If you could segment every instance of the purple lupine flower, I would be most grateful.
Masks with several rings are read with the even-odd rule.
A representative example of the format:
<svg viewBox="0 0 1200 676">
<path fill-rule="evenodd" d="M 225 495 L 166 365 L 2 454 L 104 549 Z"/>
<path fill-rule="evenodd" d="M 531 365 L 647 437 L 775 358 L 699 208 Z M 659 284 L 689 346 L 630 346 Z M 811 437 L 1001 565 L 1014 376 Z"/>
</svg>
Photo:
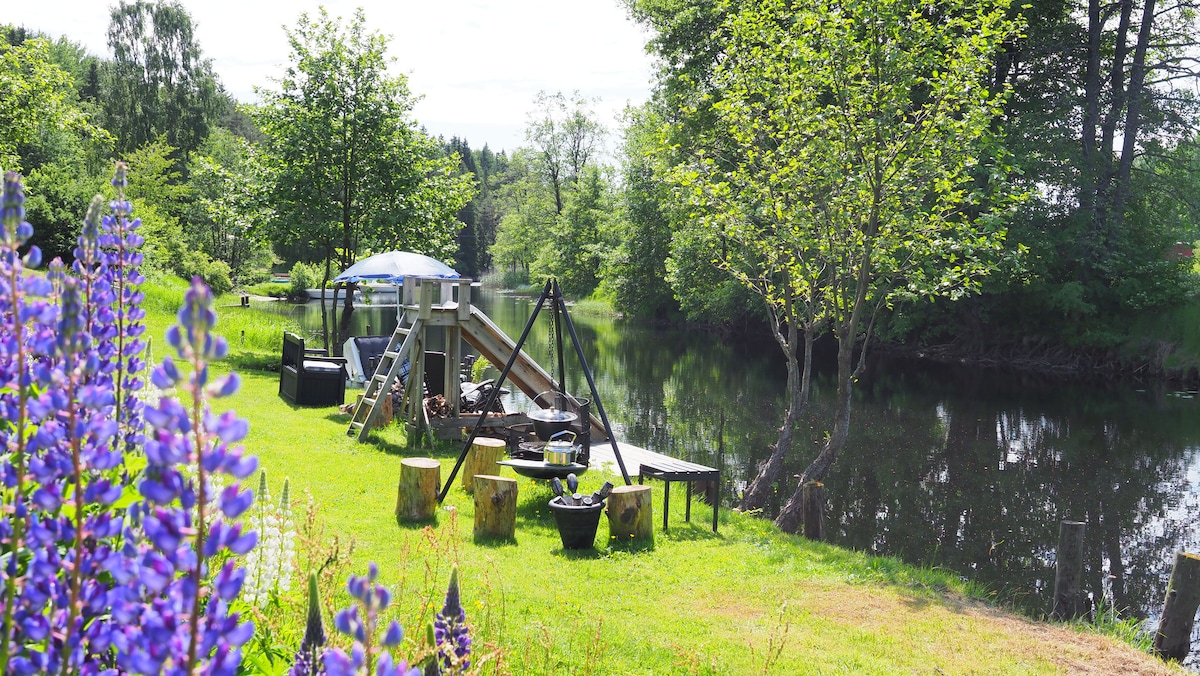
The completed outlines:
<svg viewBox="0 0 1200 676">
<path fill-rule="evenodd" d="M 242 556 L 254 547 L 257 536 L 230 521 L 244 511 L 250 496 L 233 483 L 220 494 L 208 483 L 211 475 L 225 473 L 236 477 L 255 461 L 244 456 L 241 447 L 230 445 L 246 436 L 246 423 L 232 415 L 212 416 L 207 403 L 209 394 L 204 382 L 209 360 L 221 352 L 212 346 L 223 342 L 210 332 L 216 321 L 210 290 L 198 279 L 193 280 L 170 336 L 178 362 L 191 368 L 185 376 L 171 359 L 153 373 L 154 382 L 175 384 L 190 405 L 165 397 L 145 411 L 150 430 L 145 442 L 147 466 L 138 489 L 150 502 L 133 513 L 144 538 L 138 548 L 143 554 L 141 574 L 134 580 L 136 597 L 145 598 L 132 609 L 144 619 L 139 628 L 125 629 L 127 651 L 118 650 L 118 664 L 143 674 L 148 664 L 167 670 L 189 672 L 199 667 L 210 673 L 233 673 L 240 658 L 240 647 L 254 633 L 250 623 L 240 624 L 228 604 L 240 593 L 246 574 L 231 559 L 211 581 L 215 594 L 202 603 L 200 588 L 208 561 L 223 551 Z"/>
<path fill-rule="evenodd" d="M 234 487 L 220 496 L 206 484 L 206 474 L 248 475 L 257 463 L 235 444 L 246 436 L 246 424 L 232 415 L 211 416 L 206 399 L 230 394 L 237 389 L 237 376 L 224 376 L 208 384 L 208 363 L 224 355 L 227 345 L 210 331 L 216 320 L 207 288 L 194 283 L 176 331 L 180 359 L 190 368 L 190 379 L 180 388 L 193 408 L 168 399 L 155 408 L 147 436 L 138 393 L 143 386 L 142 303 L 138 225 L 122 192 L 127 177 L 120 165 L 113 181 L 119 192 L 102 218 L 103 200 L 92 202 L 70 271 L 57 260 L 46 277 L 26 274 L 42 257 L 35 247 L 19 255 L 34 230 L 24 220 L 24 193 L 16 174 L 6 174 L 0 205 L 0 421 L 0 484 L 6 488 L 6 508 L 0 515 L 0 673 L 69 673 L 87 676 L 112 673 L 189 673 L 234 674 L 254 627 L 229 611 L 229 601 L 237 596 L 245 576 L 235 555 L 209 580 L 208 556 L 225 549 L 237 556 L 253 547 L 256 535 L 226 523 L 245 509 L 247 494 Z M 124 490 L 136 482 L 146 500 L 122 509 L 115 507 Z M 147 469 L 135 474 L 122 465 L 127 451 L 143 452 Z M 172 363 L 161 372 L 174 382 L 181 378 Z"/>
<path fill-rule="evenodd" d="M 377 676 L 421 676 L 421 670 L 415 666 L 410 668 L 406 662 L 394 662 L 392 656 L 375 645 L 378 615 L 390 605 L 390 593 L 384 585 L 375 584 L 379 568 L 371 562 L 366 576 L 350 576 L 347 583 L 347 590 L 359 604 L 340 611 L 335 617 L 335 626 L 339 631 L 352 637 L 354 641 L 350 655 L 338 649 L 329 649 L 324 653 L 323 664 L 328 676 L 356 676 L 373 673 Z M 382 646 L 391 646 L 403 639 L 399 623 L 391 622 L 382 639 Z M 359 614 L 360 607 L 363 611 L 363 618 Z"/>
<path fill-rule="evenodd" d="M 25 218 L 23 188 L 18 174 L 6 173 L 0 198 L 0 405 L 6 424 L 0 425 L 0 447 L 5 451 L 0 462 L 0 482 L 7 490 L 6 499 L 10 508 L 0 512 L 0 532 L 7 556 L 0 572 L 0 673 L 23 673 L 56 667 L 59 652 L 46 638 L 48 606 L 61 590 L 57 542 L 63 529 L 54 517 L 62 490 L 57 485 L 41 486 L 31 475 L 47 478 L 52 482 L 60 478 L 63 464 L 53 453 L 57 438 L 53 417 L 62 399 L 49 389 L 61 377 L 54 360 L 56 310 L 42 298 L 54 292 L 53 283 L 47 278 L 25 274 L 27 268 L 35 267 L 41 256 L 34 246 L 24 258 L 19 250 L 34 233 Z"/>
<path fill-rule="evenodd" d="M 468 668 L 470 664 L 469 656 L 472 641 L 464 609 L 461 607 L 457 565 L 452 571 L 443 609 L 435 615 L 434 624 L 435 641 L 438 653 L 441 657 L 444 670 L 454 673 Z"/>
<path fill-rule="evenodd" d="M 323 659 L 321 659 L 321 650 L 326 642 L 326 636 L 321 615 L 316 571 L 310 571 L 308 579 L 308 604 L 305 634 L 299 650 L 296 654 L 293 665 L 288 676 L 318 676 L 326 673 Z"/>
<path fill-rule="evenodd" d="M 144 365 L 136 357 L 145 347 L 140 337 L 145 330 L 141 320 L 146 313 L 139 307 L 142 297 L 139 287 L 144 279 L 140 271 L 143 256 L 138 250 L 143 240 L 135 231 L 141 226 L 140 219 L 129 220 L 133 209 L 123 194 L 127 182 L 127 167 L 118 161 L 112 183 L 117 189 L 117 198 L 109 202 L 110 214 L 101 217 L 102 234 L 98 239 L 107 276 L 104 282 L 111 291 L 113 312 L 104 316 L 111 321 L 111 349 L 104 355 L 110 360 L 114 391 L 117 399 L 115 416 L 121 432 L 114 440 L 114 448 L 123 451 L 139 448 L 143 441 L 142 403 L 138 394 L 141 384 L 140 373 Z"/>
</svg>

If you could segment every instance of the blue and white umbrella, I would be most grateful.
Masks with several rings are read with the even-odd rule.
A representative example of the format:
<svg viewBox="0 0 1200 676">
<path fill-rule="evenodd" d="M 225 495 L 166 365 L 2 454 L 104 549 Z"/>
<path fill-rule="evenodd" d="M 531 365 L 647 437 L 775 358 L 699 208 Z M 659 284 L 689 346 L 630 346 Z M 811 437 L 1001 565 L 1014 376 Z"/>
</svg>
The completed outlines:
<svg viewBox="0 0 1200 676">
<path fill-rule="evenodd" d="M 374 281 L 400 285 L 405 277 L 413 276 L 418 277 L 459 278 L 459 274 L 449 266 L 431 257 L 411 252 L 393 251 L 371 256 L 353 265 L 334 279 L 335 283 Z"/>
</svg>

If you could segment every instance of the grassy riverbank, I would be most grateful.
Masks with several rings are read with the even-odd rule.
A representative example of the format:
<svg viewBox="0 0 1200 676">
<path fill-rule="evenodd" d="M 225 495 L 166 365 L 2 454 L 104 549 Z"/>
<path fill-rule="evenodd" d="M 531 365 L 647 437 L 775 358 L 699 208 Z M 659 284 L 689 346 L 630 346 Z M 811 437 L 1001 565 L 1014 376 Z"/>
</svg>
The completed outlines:
<svg viewBox="0 0 1200 676">
<path fill-rule="evenodd" d="M 276 496 L 286 476 L 302 538 L 300 569 L 326 565 L 326 589 L 334 590 L 349 572 L 362 572 L 374 560 L 396 595 L 395 613 L 413 638 L 432 617 L 453 563 L 460 567 L 463 599 L 479 652 L 495 655 L 483 672 L 511 674 L 896 674 L 1179 673 L 1106 635 L 1021 619 L 980 602 L 989 594 L 947 572 L 915 569 L 893 559 L 872 557 L 782 534 L 768 522 L 723 510 L 719 536 L 706 527 L 705 506 L 691 525 L 683 523 L 679 500 L 669 536 L 657 531 L 655 547 L 637 550 L 606 542 L 607 527 L 602 519 L 596 552 L 563 552 L 546 503 L 552 495 L 546 483 L 520 479 L 515 543 L 475 543 L 472 537 L 473 502 L 456 486 L 429 527 L 398 524 L 392 514 L 401 457 L 429 454 L 441 460 L 445 479 L 459 448 L 411 449 L 400 426 L 382 430 L 362 445 L 345 434 L 347 418 L 332 408 L 297 408 L 279 398 L 277 373 L 243 370 L 243 388 L 227 404 L 251 422 L 246 447 L 259 458 Z M 223 308 L 218 331 L 232 339 L 234 360 L 244 365 L 275 360 L 280 328 L 258 312 Z M 303 599 L 293 591 L 258 619 L 274 633 L 263 638 L 286 654 L 300 642 Z M 160 345 L 174 288 L 148 302 L 150 333 Z M 594 470 L 583 477 L 583 489 L 599 487 L 606 475 Z M 345 604 L 345 596 L 328 595 L 327 609 Z"/>
<path fill-rule="evenodd" d="M 345 417 L 329 409 L 293 408 L 278 398 L 276 376 L 250 372 L 230 404 L 252 423 L 246 445 L 258 455 L 276 491 L 284 476 L 290 477 L 293 498 L 311 494 L 326 532 L 354 542 L 351 569 L 361 571 L 369 560 L 379 563 L 384 581 L 397 587 L 399 619 L 411 631 L 429 621 L 452 562 L 460 566 L 464 603 L 480 644 L 500 650 L 503 674 L 599 673 L 610 674 L 986 673 L 993 674 L 1074 673 L 1088 665 L 1102 673 L 1171 673 L 1167 668 L 1111 638 L 1033 622 L 1000 612 L 974 599 L 986 595 L 947 572 L 915 569 L 892 559 L 871 557 L 781 534 L 767 521 L 723 511 L 719 536 L 711 533 L 701 517 L 687 525 L 674 513 L 669 536 L 657 531 L 654 549 L 630 552 L 616 544 L 583 554 L 562 551 L 547 504 L 552 492 L 545 483 L 520 478 L 516 543 L 475 545 L 472 536 L 473 503 L 456 485 L 430 529 L 398 524 L 393 515 L 400 458 L 429 451 L 407 449 L 400 427 L 389 428 L 362 445 L 345 435 Z M 456 447 L 433 452 L 448 477 Z M 605 477 L 590 471 L 582 482 L 587 491 L 598 487 Z M 599 540 L 608 534 L 602 521 Z"/>
</svg>

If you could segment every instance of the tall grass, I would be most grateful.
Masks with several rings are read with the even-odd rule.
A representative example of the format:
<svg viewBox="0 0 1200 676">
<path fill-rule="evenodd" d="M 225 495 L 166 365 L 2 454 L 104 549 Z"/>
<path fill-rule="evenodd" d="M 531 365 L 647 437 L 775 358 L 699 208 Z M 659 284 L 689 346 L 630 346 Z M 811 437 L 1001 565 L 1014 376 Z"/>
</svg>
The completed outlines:
<svg viewBox="0 0 1200 676">
<path fill-rule="evenodd" d="M 282 315 L 241 307 L 239 294 L 226 294 L 215 299 L 218 318 L 217 332 L 228 340 L 230 351 L 226 361 L 232 368 L 277 371 L 284 331 L 300 332 L 300 326 L 295 320 Z M 153 351 L 156 355 L 166 330 L 175 320 L 175 314 L 180 306 L 187 287 L 186 281 L 172 275 L 152 275 L 142 287 L 145 297 L 142 306 L 147 311 L 146 324 Z"/>
<path fill-rule="evenodd" d="M 1192 299 L 1178 306 L 1141 315 L 1132 322 L 1129 329 L 1131 337 L 1129 343 L 1131 348 L 1141 353 L 1147 352 L 1146 347 L 1150 345 L 1157 361 L 1153 366 L 1167 373 L 1186 377 L 1200 374 L 1200 299 Z"/>
</svg>

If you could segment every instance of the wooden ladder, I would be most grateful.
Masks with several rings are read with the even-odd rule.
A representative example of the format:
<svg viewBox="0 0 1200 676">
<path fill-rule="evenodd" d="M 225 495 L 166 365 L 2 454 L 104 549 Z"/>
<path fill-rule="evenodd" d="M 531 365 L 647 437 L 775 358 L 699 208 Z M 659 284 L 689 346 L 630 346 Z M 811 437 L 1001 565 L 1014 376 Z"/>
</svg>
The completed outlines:
<svg viewBox="0 0 1200 676">
<path fill-rule="evenodd" d="M 357 403 L 346 435 L 357 435 L 358 441 L 366 441 L 370 429 L 382 408 L 384 397 L 390 396 L 391 388 L 399 374 L 403 362 L 410 353 L 423 328 L 422 319 L 416 318 L 410 327 L 405 327 L 399 322 L 378 364 L 375 372 L 366 384 L 363 396 Z M 416 369 L 421 365 L 414 362 L 409 374 L 409 382 L 413 382 L 414 374 L 418 388 L 422 381 L 422 373 Z"/>
</svg>

